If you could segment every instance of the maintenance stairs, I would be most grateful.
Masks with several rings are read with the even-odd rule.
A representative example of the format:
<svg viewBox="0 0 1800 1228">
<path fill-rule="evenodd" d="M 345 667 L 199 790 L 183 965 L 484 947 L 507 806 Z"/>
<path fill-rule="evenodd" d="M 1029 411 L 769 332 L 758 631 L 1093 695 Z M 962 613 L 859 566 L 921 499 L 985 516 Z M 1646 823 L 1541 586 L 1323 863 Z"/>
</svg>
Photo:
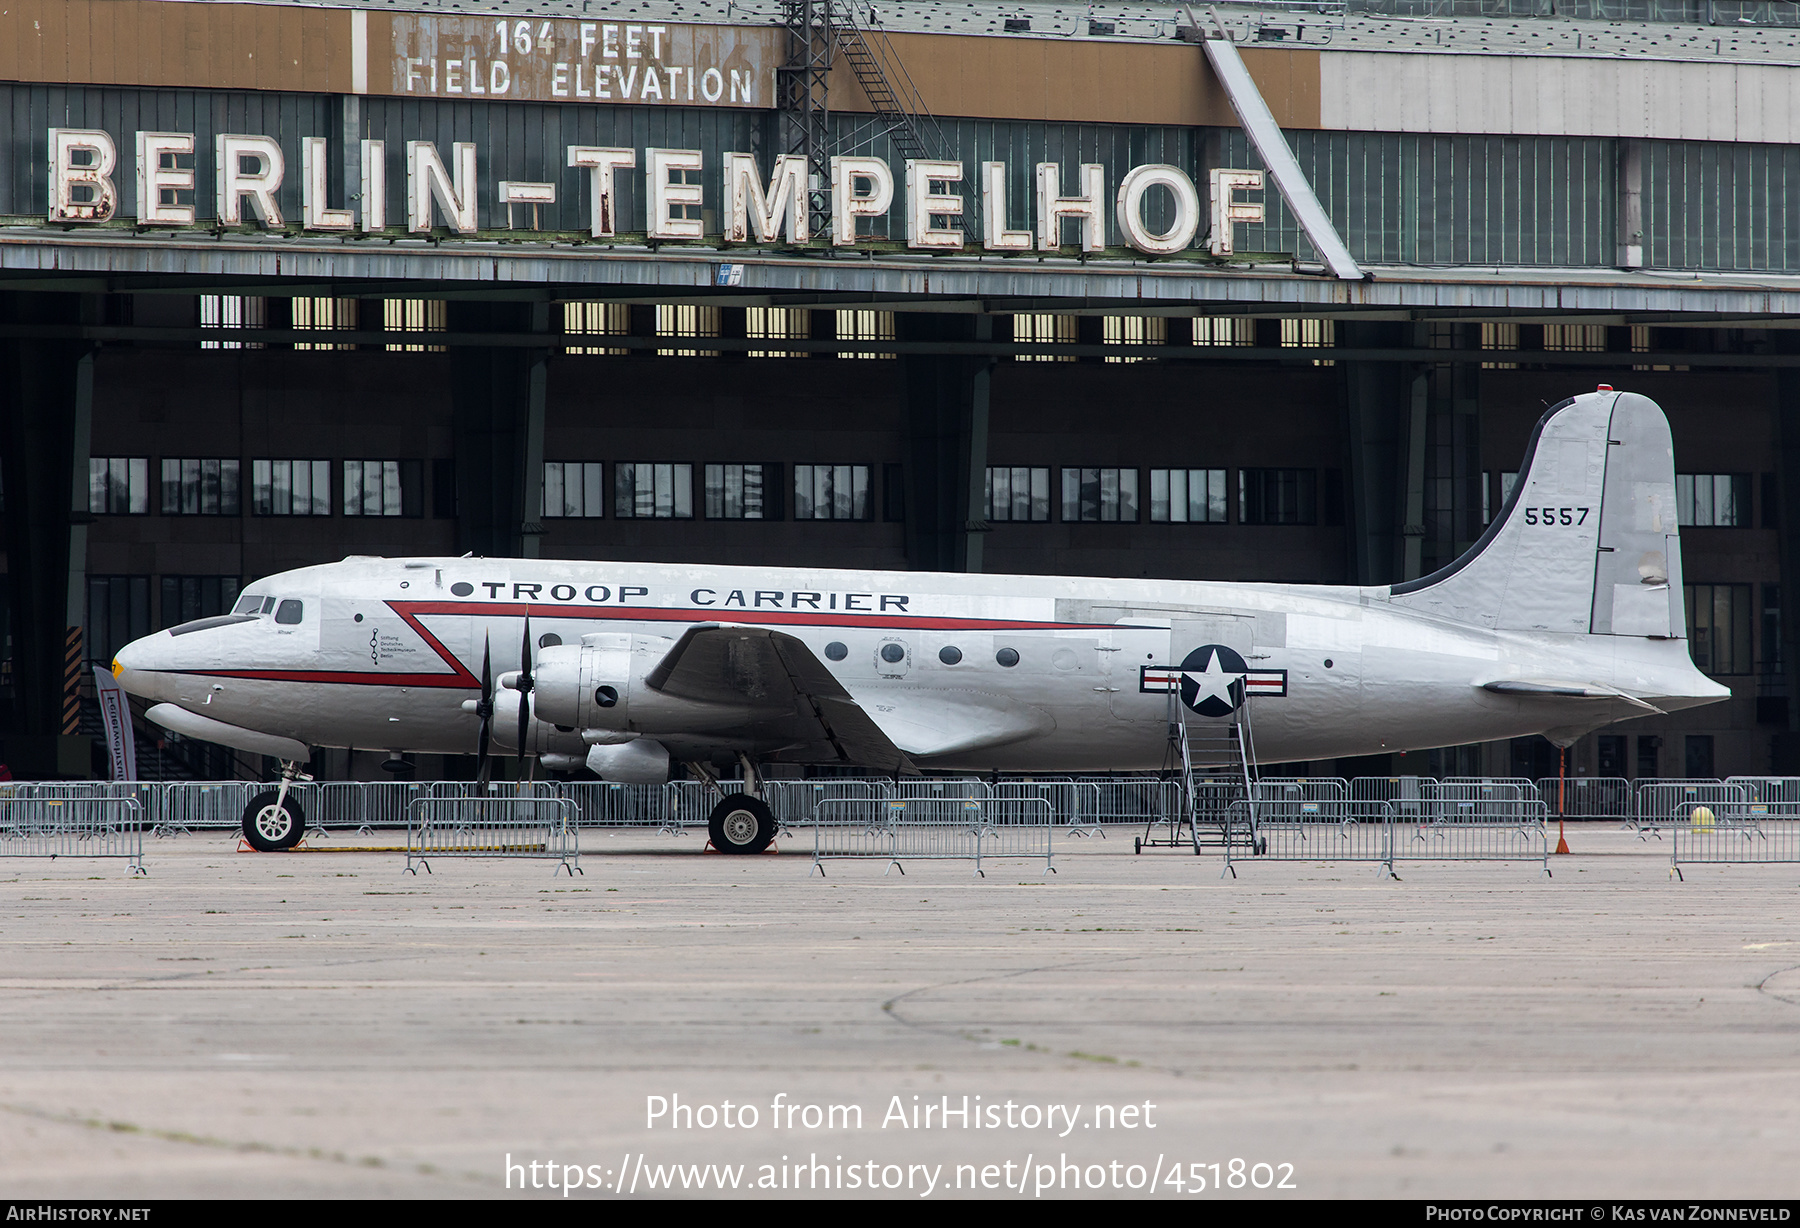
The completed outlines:
<svg viewBox="0 0 1800 1228">
<path fill-rule="evenodd" d="M 1192 715 L 1171 691 L 1168 750 L 1164 769 L 1178 784 L 1175 813 L 1152 818 L 1136 845 L 1137 849 L 1161 847 L 1191 848 L 1197 855 L 1208 849 L 1228 852 L 1228 856 L 1260 853 L 1262 848 L 1256 822 L 1257 769 L 1248 697 L 1227 717 L 1212 719 Z"/>
</svg>

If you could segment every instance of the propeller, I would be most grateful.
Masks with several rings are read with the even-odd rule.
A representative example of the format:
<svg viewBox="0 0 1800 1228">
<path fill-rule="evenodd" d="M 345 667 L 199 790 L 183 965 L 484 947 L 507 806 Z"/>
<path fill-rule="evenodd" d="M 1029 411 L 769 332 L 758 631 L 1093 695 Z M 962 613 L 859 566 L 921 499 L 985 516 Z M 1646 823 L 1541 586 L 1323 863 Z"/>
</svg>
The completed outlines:
<svg viewBox="0 0 1800 1228">
<path fill-rule="evenodd" d="M 481 693 L 475 710 L 480 719 L 478 746 L 478 782 L 485 787 L 489 781 L 491 769 L 489 750 L 491 722 L 494 711 L 490 645 L 488 636 L 484 635 L 484 652 L 481 676 Z"/>
<path fill-rule="evenodd" d="M 521 670 L 515 687 L 520 694 L 517 751 L 520 780 L 524 779 L 524 770 L 529 724 L 531 715 L 530 696 L 533 686 L 533 676 L 532 645 L 529 614 L 525 616 L 523 639 L 521 650 Z"/>
</svg>

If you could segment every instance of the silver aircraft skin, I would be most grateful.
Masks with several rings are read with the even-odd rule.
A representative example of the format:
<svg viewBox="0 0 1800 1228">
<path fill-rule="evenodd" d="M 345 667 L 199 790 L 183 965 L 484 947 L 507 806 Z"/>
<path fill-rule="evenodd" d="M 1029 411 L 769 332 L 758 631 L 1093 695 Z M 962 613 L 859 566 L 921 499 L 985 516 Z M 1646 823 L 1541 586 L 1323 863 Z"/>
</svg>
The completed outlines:
<svg viewBox="0 0 1800 1228">
<path fill-rule="evenodd" d="M 300 763 L 314 746 L 471 755 L 480 740 L 484 653 L 491 666 L 491 728 L 498 752 L 517 753 L 523 703 L 524 752 L 552 769 L 591 768 L 604 778 L 637 783 L 665 779 L 672 763 L 848 762 L 882 773 L 945 769 L 1067 773 L 1164 767 L 1173 690 L 1191 723 L 1222 720 L 1248 701 L 1257 759 L 1267 762 L 1331 759 L 1543 733 L 1562 744 L 1618 719 L 1718 702 L 1730 692 L 1695 669 L 1686 645 L 1671 442 L 1663 411 L 1644 397 L 1604 389 L 1563 402 L 1540 420 L 1514 493 L 1474 548 L 1440 573 L 1401 585 L 1361 587 L 467 558 L 356 558 L 267 577 L 246 587 L 234 614 L 162 631 L 124 647 L 113 666 L 126 690 L 155 704 L 150 719 L 183 734 Z"/>
</svg>

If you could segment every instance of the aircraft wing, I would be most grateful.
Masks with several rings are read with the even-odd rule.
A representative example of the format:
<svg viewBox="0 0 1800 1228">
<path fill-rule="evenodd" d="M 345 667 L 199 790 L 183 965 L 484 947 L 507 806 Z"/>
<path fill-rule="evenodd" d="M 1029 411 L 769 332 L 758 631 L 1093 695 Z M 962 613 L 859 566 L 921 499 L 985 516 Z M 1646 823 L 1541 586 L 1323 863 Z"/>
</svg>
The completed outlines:
<svg viewBox="0 0 1800 1228">
<path fill-rule="evenodd" d="M 786 708 L 812 718 L 821 730 L 818 740 L 828 743 L 842 761 L 880 770 L 919 774 L 911 760 L 844 689 L 804 643 L 793 636 L 765 627 L 699 623 L 689 628 L 645 678 L 646 686 L 673 696 L 694 701 L 779 710 Z"/>
</svg>

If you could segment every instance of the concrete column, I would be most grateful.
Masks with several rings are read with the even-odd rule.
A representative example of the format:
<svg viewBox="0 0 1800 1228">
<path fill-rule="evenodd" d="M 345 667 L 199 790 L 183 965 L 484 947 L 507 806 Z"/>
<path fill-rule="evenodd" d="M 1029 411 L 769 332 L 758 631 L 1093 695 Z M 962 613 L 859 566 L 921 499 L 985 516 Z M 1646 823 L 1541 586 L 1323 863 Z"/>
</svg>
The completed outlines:
<svg viewBox="0 0 1800 1228">
<path fill-rule="evenodd" d="M 4 463 L 5 524 L 13 653 L 14 703 L 1 753 L 18 778 L 89 775 L 87 740 L 63 734 L 68 703 L 65 663 L 72 633 L 79 645 L 86 584 L 73 582 L 71 550 L 85 547 L 85 536 L 73 533 L 78 498 L 85 516 L 86 452 L 77 457 L 77 440 L 91 407 L 91 360 L 86 342 L 33 340 L 0 340 L 0 463 Z M 78 325 L 83 320 L 83 300 L 74 294 L 0 293 L 0 320 L 17 323 Z"/>
<path fill-rule="evenodd" d="M 536 557 L 540 533 L 544 416 L 546 405 L 549 307 L 545 304 L 450 301 L 447 307 L 450 332 L 542 332 L 547 340 L 545 348 L 460 346 L 451 352 L 457 503 L 457 549 L 491 557 Z"/>
<path fill-rule="evenodd" d="M 1351 361 L 1339 363 L 1344 381 L 1344 467 L 1348 504 L 1346 520 L 1347 576 L 1358 585 L 1390 584 L 1401 578 L 1403 489 L 1401 484 L 1409 423 L 1410 370 L 1402 364 Z M 1344 322 L 1339 325 L 1340 342 L 1345 347 L 1382 348 L 1406 345 L 1409 329 L 1405 324 Z"/>
<path fill-rule="evenodd" d="M 926 353 L 905 355 L 901 360 L 905 389 L 908 439 L 905 500 L 907 556 L 914 570 L 981 571 L 984 524 L 983 505 L 987 452 L 990 358 Z M 898 337 L 911 341 L 964 341 L 992 339 L 993 322 L 991 316 L 909 313 L 898 316 Z"/>
</svg>

